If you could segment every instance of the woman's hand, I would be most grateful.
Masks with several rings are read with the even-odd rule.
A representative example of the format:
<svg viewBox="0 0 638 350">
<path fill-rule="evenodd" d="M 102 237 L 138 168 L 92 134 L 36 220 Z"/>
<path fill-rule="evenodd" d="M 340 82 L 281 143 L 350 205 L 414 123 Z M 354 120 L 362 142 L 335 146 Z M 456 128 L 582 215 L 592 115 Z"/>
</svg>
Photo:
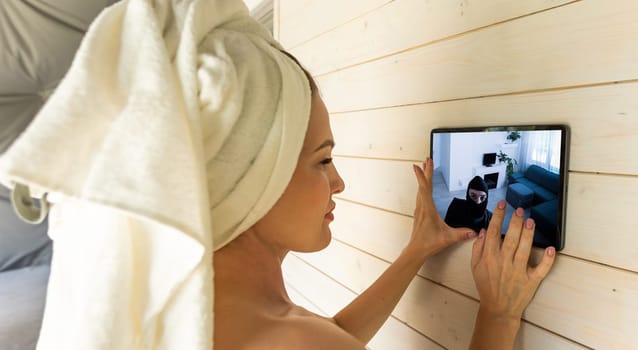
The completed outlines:
<svg viewBox="0 0 638 350">
<path fill-rule="evenodd" d="M 524 211 L 519 207 L 512 216 L 505 238 L 501 245 L 501 228 L 505 213 L 505 201 L 499 201 L 487 231 L 482 231 L 478 239 L 474 242 L 471 264 L 473 274 L 480 298 L 482 308 L 491 314 L 520 319 L 524 310 L 531 300 L 541 282 L 549 271 L 554 261 L 555 251 L 553 247 L 547 248 L 541 261 L 535 268 L 528 265 L 534 233 L 534 222 L 531 218 L 523 222 Z"/>
<path fill-rule="evenodd" d="M 423 168 L 413 164 L 414 171 L 419 185 L 417 193 L 412 236 L 407 248 L 415 248 L 422 252 L 426 258 L 434 255 L 449 246 L 457 242 L 474 237 L 477 235 L 474 231 L 468 228 L 452 228 L 446 224 L 437 212 L 432 196 L 433 161 L 429 157 L 423 164 Z"/>
<path fill-rule="evenodd" d="M 524 211 L 519 207 L 512 216 L 506 235 L 501 245 L 501 228 L 505 213 L 506 202 L 499 201 L 487 231 L 482 230 L 474 244 L 472 253 L 471 266 L 474 278 L 480 298 L 480 306 L 471 349 L 511 349 L 513 345 L 523 312 L 533 297 L 541 282 L 550 270 L 555 258 L 555 249 L 551 247 L 547 248 L 539 264 L 535 268 L 528 265 L 534 233 L 535 222 L 531 219 L 524 220 Z"/>
<path fill-rule="evenodd" d="M 336 324 L 363 343 L 368 343 L 387 319 L 414 277 L 422 266 L 426 258 L 454 243 L 477 235 L 469 229 L 452 229 L 443 222 L 436 209 L 432 197 L 432 182 L 433 164 L 430 158 L 421 167 L 415 165 L 414 169 L 419 185 L 412 235 L 409 244 L 397 258 L 376 281 L 333 318 Z"/>
</svg>

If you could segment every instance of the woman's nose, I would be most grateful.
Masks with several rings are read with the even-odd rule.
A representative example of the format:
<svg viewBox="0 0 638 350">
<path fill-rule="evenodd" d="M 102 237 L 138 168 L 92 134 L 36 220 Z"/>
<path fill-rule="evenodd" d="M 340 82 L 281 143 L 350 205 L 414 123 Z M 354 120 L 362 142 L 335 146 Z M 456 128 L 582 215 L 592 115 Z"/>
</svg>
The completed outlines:
<svg viewBox="0 0 638 350">
<path fill-rule="evenodd" d="M 339 174 L 336 168 L 333 163 L 334 174 L 331 183 L 332 194 L 337 194 L 343 192 L 345 188 L 345 183 Z"/>
</svg>

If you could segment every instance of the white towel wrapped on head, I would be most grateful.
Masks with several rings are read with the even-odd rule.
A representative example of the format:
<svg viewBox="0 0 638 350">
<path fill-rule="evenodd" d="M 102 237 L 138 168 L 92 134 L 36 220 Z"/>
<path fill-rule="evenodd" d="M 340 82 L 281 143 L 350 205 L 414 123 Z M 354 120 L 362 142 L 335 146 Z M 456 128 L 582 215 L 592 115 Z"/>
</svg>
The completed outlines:
<svg viewBox="0 0 638 350">
<path fill-rule="evenodd" d="M 212 348 L 213 292 L 212 252 L 228 243 L 266 214 L 285 190 L 294 170 L 309 121 L 311 90 L 303 70 L 285 54 L 264 28 L 250 18 L 242 0 L 125 0 L 105 10 L 90 27 L 66 77 L 25 132 L 0 159 L 0 181 L 11 187 L 24 183 L 37 193 L 47 192 L 54 203 L 50 214 L 50 235 L 54 240 L 54 256 L 39 349 L 208 349 Z"/>
</svg>

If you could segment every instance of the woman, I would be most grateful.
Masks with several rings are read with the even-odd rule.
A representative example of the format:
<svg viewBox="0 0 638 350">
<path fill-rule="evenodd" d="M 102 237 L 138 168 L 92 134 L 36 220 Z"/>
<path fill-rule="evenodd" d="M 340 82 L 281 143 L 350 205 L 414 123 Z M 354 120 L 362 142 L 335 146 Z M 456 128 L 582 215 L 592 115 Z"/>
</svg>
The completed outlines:
<svg viewBox="0 0 638 350">
<path fill-rule="evenodd" d="M 456 242 L 477 236 L 469 229 L 453 229 L 445 224 L 436 211 L 431 197 L 432 160 L 428 159 L 421 167 L 415 165 L 414 170 L 419 186 L 411 240 L 398 258 L 373 285 L 332 318 L 326 318 L 312 313 L 292 303 L 285 290 L 280 264 L 289 251 L 310 252 L 320 250 L 329 244 L 331 234 L 329 227 L 335 206 L 332 196 L 344 191 L 344 184 L 332 162 L 331 151 L 334 144 L 327 111 L 312 82 L 312 108 L 308 129 L 293 177 L 285 191 L 272 209 L 252 227 L 215 253 L 215 349 L 362 349 L 386 320 L 410 282 L 427 258 Z M 482 229 L 473 247 L 472 268 L 481 300 L 480 310 L 471 349 L 511 349 L 519 326 L 522 313 L 553 262 L 554 250 L 548 249 L 539 266 L 528 270 L 527 264 L 534 230 L 532 220 L 524 222 L 521 208 L 511 223 L 504 244 L 500 244 L 500 227 L 504 214 L 504 202 L 500 202 L 488 231 Z"/>
<path fill-rule="evenodd" d="M 50 234 L 54 240 L 54 255 L 38 349 L 174 349 L 207 350 L 214 344 L 217 349 L 362 349 L 385 321 L 420 267 L 429 257 L 456 242 L 477 236 L 471 229 L 449 228 L 437 214 L 431 196 L 432 160 L 413 168 L 419 185 L 411 240 L 399 257 L 375 283 L 333 318 L 323 318 L 292 304 L 285 291 L 280 264 L 289 251 L 317 251 L 329 244 L 334 195 L 345 188 L 331 160 L 332 138 L 327 111 L 311 79 L 281 49 L 268 32 L 253 20 L 240 0 L 131 0 L 119 2 L 104 12 L 92 24 L 67 75 L 30 126 L 0 160 L 0 181 L 14 187 L 16 209 L 39 213 L 43 208 L 28 207 L 30 193 L 17 190 L 32 187 L 52 199 Z M 487 231 L 480 231 L 473 247 L 472 267 L 481 301 L 472 348 L 511 349 L 523 310 L 552 264 L 554 252 L 550 247 L 538 267 L 527 269 L 534 222 L 523 222 L 521 209 L 512 220 L 504 243 L 499 242 L 505 204 L 500 202 Z"/>
</svg>

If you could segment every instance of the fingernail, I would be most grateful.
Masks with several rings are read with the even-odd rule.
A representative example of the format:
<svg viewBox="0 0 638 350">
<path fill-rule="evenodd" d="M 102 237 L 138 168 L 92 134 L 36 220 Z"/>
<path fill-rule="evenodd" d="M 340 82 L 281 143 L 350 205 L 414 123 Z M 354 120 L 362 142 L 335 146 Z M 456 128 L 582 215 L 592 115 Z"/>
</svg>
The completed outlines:
<svg viewBox="0 0 638 350">
<path fill-rule="evenodd" d="M 486 231 L 485 229 L 481 229 L 479 233 L 478 238 L 481 239 L 485 236 Z"/>
<path fill-rule="evenodd" d="M 466 236 L 468 237 L 466 238 L 472 238 L 477 237 L 477 233 L 473 231 L 469 231 L 471 232 L 467 232 Z"/>
<path fill-rule="evenodd" d="M 526 221 L 526 228 L 529 229 L 533 228 L 534 224 L 534 220 L 530 218 L 529 217 Z"/>
<path fill-rule="evenodd" d="M 547 255 L 551 257 L 553 257 L 555 254 L 555 248 L 553 247 L 549 247 L 547 250 Z"/>
<path fill-rule="evenodd" d="M 417 171 L 417 167 L 419 167 L 415 164 L 413 164 L 413 170 L 416 174 Z"/>
<path fill-rule="evenodd" d="M 503 200 L 502 200 L 498 202 L 498 208 L 500 209 L 504 209 L 506 205 L 505 201 Z"/>
<path fill-rule="evenodd" d="M 523 217 L 524 215 L 524 210 L 521 208 L 517 208 L 516 211 L 516 215 L 520 217 Z"/>
</svg>

